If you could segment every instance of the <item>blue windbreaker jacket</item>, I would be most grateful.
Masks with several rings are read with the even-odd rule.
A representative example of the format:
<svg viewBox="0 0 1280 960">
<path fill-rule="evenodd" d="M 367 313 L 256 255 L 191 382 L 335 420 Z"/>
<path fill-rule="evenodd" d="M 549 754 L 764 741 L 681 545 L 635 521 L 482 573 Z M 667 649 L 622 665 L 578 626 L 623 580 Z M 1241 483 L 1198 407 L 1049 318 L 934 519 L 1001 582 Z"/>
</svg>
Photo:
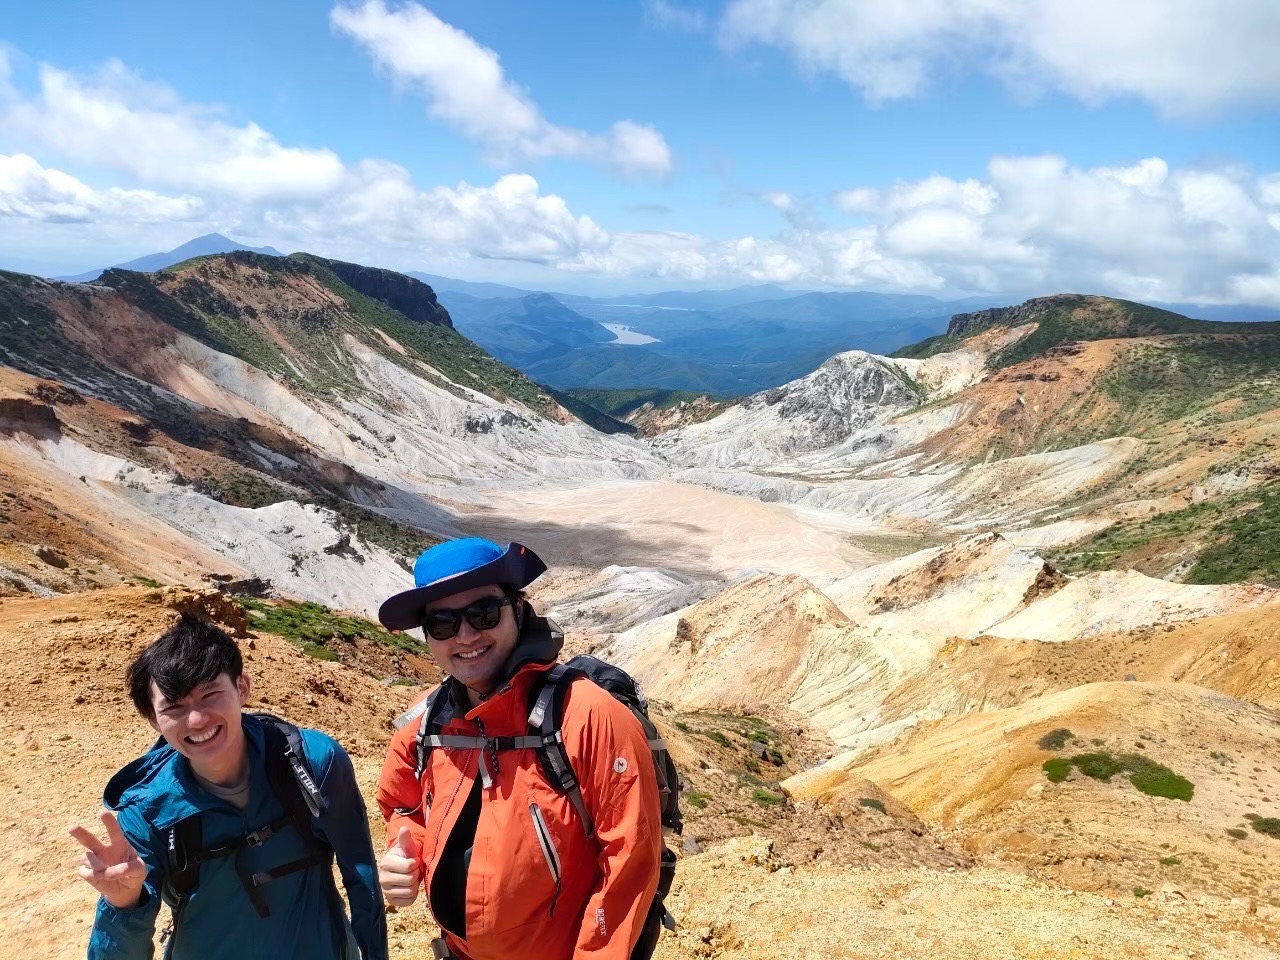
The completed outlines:
<svg viewBox="0 0 1280 960">
<path fill-rule="evenodd" d="M 271 913 L 266 919 L 257 915 L 229 857 L 202 864 L 197 888 L 186 903 L 173 947 L 173 960 L 356 960 L 386 960 L 388 955 L 384 910 L 365 808 L 349 757 L 335 741 L 316 730 L 301 730 L 306 761 L 330 809 L 312 821 L 316 838 L 332 847 L 352 907 L 349 921 L 325 864 L 287 875 L 259 887 Z M 168 745 L 153 750 L 116 773 L 105 790 L 104 804 L 115 811 L 123 832 L 149 868 L 140 905 L 121 911 L 100 898 L 88 948 L 88 960 L 148 960 L 153 954 L 152 943 L 160 909 L 169 829 L 181 820 L 199 812 L 205 848 L 239 838 L 284 816 L 285 807 L 269 788 L 264 757 L 264 732 L 261 720 L 247 713 L 242 719 L 250 755 L 250 800 L 243 811 L 199 788 L 185 759 Z M 243 852 L 252 871 L 265 871 L 305 856 L 309 847 L 291 825 Z"/>
</svg>

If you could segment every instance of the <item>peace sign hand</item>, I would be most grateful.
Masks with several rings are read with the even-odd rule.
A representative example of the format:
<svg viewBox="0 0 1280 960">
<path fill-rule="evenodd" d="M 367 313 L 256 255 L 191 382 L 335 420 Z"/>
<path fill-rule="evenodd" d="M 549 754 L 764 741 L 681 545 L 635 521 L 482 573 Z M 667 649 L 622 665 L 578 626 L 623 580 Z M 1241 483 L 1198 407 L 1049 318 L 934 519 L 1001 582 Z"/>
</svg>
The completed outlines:
<svg viewBox="0 0 1280 960">
<path fill-rule="evenodd" d="M 105 809 L 99 817 L 107 832 L 108 840 L 106 844 L 84 827 L 77 825 L 69 829 L 69 834 L 84 847 L 85 851 L 78 874 L 104 897 L 116 909 L 128 909 L 138 905 L 147 873 L 146 865 L 126 839 L 113 812 Z"/>
</svg>

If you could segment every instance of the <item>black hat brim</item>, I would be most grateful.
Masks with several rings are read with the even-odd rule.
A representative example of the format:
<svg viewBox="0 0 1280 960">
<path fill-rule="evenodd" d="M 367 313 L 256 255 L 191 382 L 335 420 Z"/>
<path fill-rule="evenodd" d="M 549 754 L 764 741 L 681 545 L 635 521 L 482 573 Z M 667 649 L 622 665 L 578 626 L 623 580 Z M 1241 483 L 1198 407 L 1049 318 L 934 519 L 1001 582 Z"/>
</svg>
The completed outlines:
<svg viewBox="0 0 1280 960">
<path fill-rule="evenodd" d="M 484 565 L 437 582 L 396 594 L 386 600 L 379 609 L 378 618 L 387 630 L 406 630 L 421 626 L 426 605 L 436 600 L 482 586 L 494 584 L 510 584 L 521 590 L 547 570 L 546 564 L 530 549 L 512 542 L 502 555 Z"/>
</svg>

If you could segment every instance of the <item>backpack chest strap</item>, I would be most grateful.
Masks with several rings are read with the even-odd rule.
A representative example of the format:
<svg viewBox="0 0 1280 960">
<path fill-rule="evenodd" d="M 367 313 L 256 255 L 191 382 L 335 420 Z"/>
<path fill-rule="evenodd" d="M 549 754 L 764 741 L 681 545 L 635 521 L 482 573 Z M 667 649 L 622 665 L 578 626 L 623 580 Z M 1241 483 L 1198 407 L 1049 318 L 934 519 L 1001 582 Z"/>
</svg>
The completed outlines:
<svg viewBox="0 0 1280 960">
<path fill-rule="evenodd" d="M 545 743 L 543 736 L 492 737 L 443 734 L 431 734 L 424 738 L 425 744 L 433 748 L 456 749 L 480 749 L 490 752 L 498 752 L 527 749 L 540 749 Z"/>
<path fill-rule="evenodd" d="M 446 734 L 421 734 L 418 740 L 419 764 L 418 777 L 425 769 L 427 751 L 434 748 L 479 751 L 479 774 L 484 788 L 493 787 L 493 777 L 486 755 L 491 759 L 494 771 L 498 771 L 498 756 L 500 752 L 519 750 L 546 750 L 549 742 L 555 742 L 559 736 L 558 732 L 549 741 L 542 736 L 529 735 L 516 737 L 504 736 L 495 737 Z"/>
<path fill-rule="evenodd" d="M 188 866 L 212 861 L 236 854 L 241 848 L 259 846 L 291 823 L 291 818 L 287 814 L 244 836 L 235 838 L 222 844 L 186 853 L 186 863 L 175 865 L 179 869 L 184 869 Z M 178 844 L 171 838 L 169 848 L 176 851 Z"/>
</svg>

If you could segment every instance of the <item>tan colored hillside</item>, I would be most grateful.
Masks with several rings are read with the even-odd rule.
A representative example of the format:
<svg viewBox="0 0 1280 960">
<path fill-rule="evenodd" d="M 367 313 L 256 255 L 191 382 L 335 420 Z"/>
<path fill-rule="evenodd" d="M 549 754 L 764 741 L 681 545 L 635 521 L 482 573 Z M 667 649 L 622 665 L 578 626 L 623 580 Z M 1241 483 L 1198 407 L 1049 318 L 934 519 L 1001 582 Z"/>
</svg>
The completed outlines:
<svg viewBox="0 0 1280 960">
<path fill-rule="evenodd" d="M 1280 767 L 1273 750 L 1280 724 L 1274 712 L 1190 684 L 1122 683 L 1089 684 L 1034 698 L 1012 707 L 923 724 L 894 745 L 806 772 L 785 785 L 797 797 L 828 798 L 841 796 L 846 778 L 871 779 L 975 853 L 993 854 L 1025 864 L 1038 875 L 1082 889 L 1157 890 L 1169 882 L 1188 896 L 1249 897 L 1265 904 L 1280 894 L 1280 842 L 1251 829 L 1246 815 L 1273 817 L 1280 806 Z M 1064 783 L 1051 783 L 1040 766 L 1048 759 L 1091 753 L 1133 754 L 1165 766 L 1194 785 L 1191 802 L 1142 794 L 1119 772 L 1108 783 L 1088 778 L 1076 769 Z M 1043 748 L 1039 740 L 1054 730 L 1068 730 L 1073 737 L 1058 751 Z"/>
</svg>

